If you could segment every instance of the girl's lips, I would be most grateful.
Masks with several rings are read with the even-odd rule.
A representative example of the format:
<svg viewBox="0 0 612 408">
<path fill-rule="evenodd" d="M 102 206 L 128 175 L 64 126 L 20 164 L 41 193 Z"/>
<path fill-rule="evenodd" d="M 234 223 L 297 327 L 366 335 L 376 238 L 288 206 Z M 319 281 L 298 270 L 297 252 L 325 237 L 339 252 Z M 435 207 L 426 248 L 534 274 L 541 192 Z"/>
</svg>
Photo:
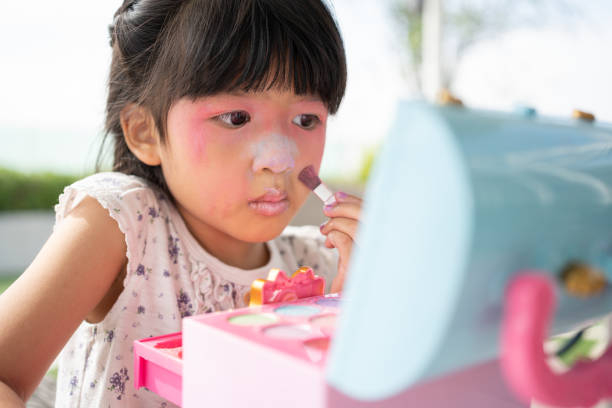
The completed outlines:
<svg viewBox="0 0 612 408">
<path fill-rule="evenodd" d="M 286 211 L 289 207 L 289 200 L 285 198 L 273 201 L 265 200 L 257 200 L 249 201 L 249 207 L 251 208 L 258 214 L 266 216 L 274 216 L 279 215 Z"/>
<path fill-rule="evenodd" d="M 288 194 L 285 191 L 274 188 L 266 188 L 266 193 L 256 198 L 249 200 L 249 206 L 258 214 L 266 216 L 275 216 L 281 214 L 287 210 L 289 206 Z"/>
<path fill-rule="evenodd" d="M 255 198 L 249 199 L 249 202 L 276 202 L 281 201 L 287 198 L 287 192 L 274 188 L 266 188 L 266 193 L 260 196 Z"/>
</svg>

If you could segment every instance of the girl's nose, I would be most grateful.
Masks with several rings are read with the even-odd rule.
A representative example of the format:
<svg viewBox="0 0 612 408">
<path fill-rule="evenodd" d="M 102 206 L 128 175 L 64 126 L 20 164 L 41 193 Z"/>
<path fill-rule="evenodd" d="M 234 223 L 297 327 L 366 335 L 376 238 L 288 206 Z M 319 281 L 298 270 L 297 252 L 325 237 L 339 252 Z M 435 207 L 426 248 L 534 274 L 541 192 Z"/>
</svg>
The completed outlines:
<svg viewBox="0 0 612 408">
<path fill-rule="evenodd" d="M 297 145 L 289 138 L 279 134 L 273 134 L 255 142 L 252 146 L 253 160 L 252 169 L 254 173 L 267 170 L 277 173 L 282 173 L 293 169 L 295 165 L 295 157 L 297 153 Z"/>
</svg>

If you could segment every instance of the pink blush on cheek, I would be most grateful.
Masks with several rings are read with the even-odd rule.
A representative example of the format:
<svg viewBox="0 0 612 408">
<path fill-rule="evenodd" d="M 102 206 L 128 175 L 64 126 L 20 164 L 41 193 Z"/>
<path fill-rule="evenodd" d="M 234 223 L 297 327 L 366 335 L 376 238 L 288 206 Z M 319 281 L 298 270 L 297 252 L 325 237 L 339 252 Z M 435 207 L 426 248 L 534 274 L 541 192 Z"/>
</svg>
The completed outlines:
<svg viewBox="0 0 612 408">
<path fill-rule="evenodd" d="M 190 152 L 194 161 L 199 161 L 205 157 L 206 145 L 206 137 L 202 131 L 197 131 L 193 128 L 189 135 L 189 140 Z"/>
<path fill-rule="evenodd" d="M 204 125 L 203 117 L 198 111 L 198 104 L 188 100 L 179 100 L 170 110 L 168 114 L 168 121 L 167 125 L 170 142 L 170 144 L 182 145 L 182 149 L 187 156 L 183 158 L 187 159 L 194 159 L 198 160 L 204 156 L 206 152 L 207 138 L 207 130 Z"/>
</svg>

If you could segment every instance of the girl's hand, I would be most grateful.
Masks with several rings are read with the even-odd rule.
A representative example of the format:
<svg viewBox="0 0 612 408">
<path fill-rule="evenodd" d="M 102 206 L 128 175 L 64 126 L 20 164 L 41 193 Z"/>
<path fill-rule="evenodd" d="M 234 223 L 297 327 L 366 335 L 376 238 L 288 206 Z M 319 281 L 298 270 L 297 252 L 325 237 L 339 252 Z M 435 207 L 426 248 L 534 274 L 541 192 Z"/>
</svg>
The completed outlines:
<svg viewBox="0 0 612 408">
<path fill-rule="evenodd" d="M 329 248 L 336 248 L 339 254 L 338 273 L 332 283 L 331 290 L 332 293 L 340 292 L 342 289 L 353 245 L 355 241 L 359 220 L 361 214 L 362 202 L 360 198 L 341 192 L 334 194 L 337 203 L 324 207 L 324 214 L 330 218 L 327 222 L 321 225 L 320 229 L 322 234 L 326 236 L 325 246 Z"/>
</svg>

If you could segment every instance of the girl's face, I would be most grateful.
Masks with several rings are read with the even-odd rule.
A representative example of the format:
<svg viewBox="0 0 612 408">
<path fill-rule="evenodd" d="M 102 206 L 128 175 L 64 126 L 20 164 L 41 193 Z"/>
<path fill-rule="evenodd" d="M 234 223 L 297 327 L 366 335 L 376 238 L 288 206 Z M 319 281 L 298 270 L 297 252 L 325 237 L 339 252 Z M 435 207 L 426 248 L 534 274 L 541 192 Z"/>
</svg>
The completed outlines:
<svg viewBox="0 0 612 408">
<path fill-rule="evenodd" d="M 178 208 L 190 229 L 200 239 L 221 234 L 242 242 L 264 242 L 279 235 L 304 202 L 310 191 L 298 179 L 299 172 L 310 163 L 319 171 L 325 140 L 327 109 L 319 98 L 311 96 L 298 96 L 291 92 L 273 90 L 259 93 L 226 93 L 194 100 L 183 98 L 173 105 L 168 114 L 166 143 L 161 147 L 160 158 L 164 176 Z"/>
</svg>

